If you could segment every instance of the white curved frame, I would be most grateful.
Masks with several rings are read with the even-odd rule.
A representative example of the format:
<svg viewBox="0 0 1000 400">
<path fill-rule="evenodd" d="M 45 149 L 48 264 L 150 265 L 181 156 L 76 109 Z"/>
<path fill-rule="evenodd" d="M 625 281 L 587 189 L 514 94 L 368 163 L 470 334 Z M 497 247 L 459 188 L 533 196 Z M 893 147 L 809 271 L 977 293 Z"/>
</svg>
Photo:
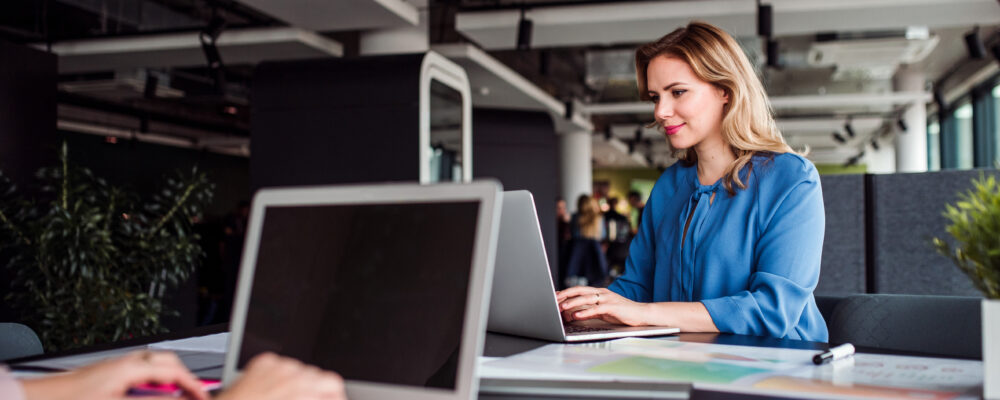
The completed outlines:
<svg viewBox="0 0 1000 400">
<path fill-rule="evenodd" d="M 431 80 L 436 80 L 449 87 L 459 91 L 462 98 L 462 182 L 470 182 L 472 178 L 472 172 L 471 91 L 468 76 L 462 67 L 433 51 L 428 51 L 421 65 L 419 96 L 419 183 L 430 183 L 430 159 L 426 150 L 430 148 L 430 92 Z"/>
</svg>

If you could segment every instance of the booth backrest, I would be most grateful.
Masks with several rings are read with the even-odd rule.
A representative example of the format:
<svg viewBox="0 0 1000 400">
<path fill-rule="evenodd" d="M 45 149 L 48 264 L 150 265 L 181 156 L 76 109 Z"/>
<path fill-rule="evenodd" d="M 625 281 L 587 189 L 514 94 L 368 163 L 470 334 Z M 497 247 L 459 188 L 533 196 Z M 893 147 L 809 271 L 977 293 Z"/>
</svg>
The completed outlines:
<svg viewBox="0 0 1000 400">
<path fill-rule="evenodd" d="M 982 333 L 980 313 L 981 299 L 976 297 L 882 294 L 851 295 L 838 302 L 828 323 L 830 344 L 852 343 L 857 346 L 942 356 L 981 359 Z"/>
<path fill-rule="evenodd" d="M 820 280 L 815 291 L 817 295 L 845 295 L 865 293 L 971 296 L 981 296 L 969 279 L 947 258 L 937 253 L 930 240 L 935 237 L 951 240 L 945 228 L 948 222 L 942 215 L 946 205 L 958 201 L 958 194 L 973 187 L 972 180 L 983 174 L 1000 175 L 996 169 L 867 175 L 827 175 L 821 177 L 826 213 L 826 226 Z"/>
</svg>

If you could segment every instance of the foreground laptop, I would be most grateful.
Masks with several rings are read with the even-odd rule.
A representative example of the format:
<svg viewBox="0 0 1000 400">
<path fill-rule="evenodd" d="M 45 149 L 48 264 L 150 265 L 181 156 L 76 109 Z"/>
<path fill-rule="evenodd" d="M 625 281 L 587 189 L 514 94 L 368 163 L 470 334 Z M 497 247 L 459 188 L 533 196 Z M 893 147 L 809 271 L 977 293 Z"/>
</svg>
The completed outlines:
<svg viewBox="0 0 1000 400">
<path fill-rule="evenodd" d="M 410 184 L 274 189 L 261 190 L 254 199 L 231 323 L 231 335 L 224 371 L 225 383 L 232 383 L 251 357 L 270 350 L 343 375 L 348 396 L 353 400 L 397 398 L 401 399 L 466 400 L 477 394 L 476 358 L 483 348 L 486 302 L 489 294 L 502 193 L 496 183 L 480 182 L 469 184 L 423 185 Z"/>
<path fill-rule="evenodd" d="M 557 303 L 553 284 L 532 195 L 527 191 L 508 191 L 503 194 L 503 206 L 489 314 L 488 331 L 531 337 L 560 342 L 590 341 L 635 336 L 652 336 L 676 333 L 680 329 L 673 327 L 631 327 L 609 324 L 599 321 L 576 322 L 564 324 Z"/>
</svg>

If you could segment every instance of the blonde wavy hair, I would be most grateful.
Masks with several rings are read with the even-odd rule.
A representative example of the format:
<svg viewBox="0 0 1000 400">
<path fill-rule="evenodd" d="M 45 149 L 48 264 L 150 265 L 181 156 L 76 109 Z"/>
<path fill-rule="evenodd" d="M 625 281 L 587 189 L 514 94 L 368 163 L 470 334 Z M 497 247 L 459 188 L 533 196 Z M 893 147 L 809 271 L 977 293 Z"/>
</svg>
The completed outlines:
<svg viewBox="0 0 1000 400">
<path fill-rule="evenodd" d="M 785 153 L 796 153 L 785 141 L 774 120 L 769 100 L 761 82 L 738 43 L 726 32 L 708 23 L 694 21 L 656 41 L 639 47 L 636 52 L 635 61 L 639 95 L 644 100 L 650 100 L 647 85 L 647 71 L 650 61 L 660 55 L 668 55 L 685 61 L 700 79 L 724 90 L 729 100 L 723 107 L 722 134 L 736 158 L 726 171 L 723 185 L 730 194 L 735 194 L 734 185 L 744 190 L 748 185 L 744 182 L 753 166 L 750 159 L 759 152 Z M 675 157 L 689 165 L 697 163 L 697 153 L 691 149 L 672 149 Z M 746 177 L 740 178 L 739 172 L 750 163 Z M 658 120 L 648 126 L 663 129 Z"/>
<path fill-rule="evenodd" d="M 578 222 L 581 235 L 587 238 L 596 239 L 600 239 L 600 231 L 602 219 L 600 208 L 595 198 L 585 194 L 579 197 L 577 202 L 578 218 Z"/>
</svg>

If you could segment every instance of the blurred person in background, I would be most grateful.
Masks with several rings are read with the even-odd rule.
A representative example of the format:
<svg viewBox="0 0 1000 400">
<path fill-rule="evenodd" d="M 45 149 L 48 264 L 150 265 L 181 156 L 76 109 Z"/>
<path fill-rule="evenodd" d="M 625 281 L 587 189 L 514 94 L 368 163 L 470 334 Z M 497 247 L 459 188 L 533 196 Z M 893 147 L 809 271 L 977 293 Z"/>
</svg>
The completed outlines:
<svg viewBox="0 0 1000 400">
<path fill-rule="evenodd" d="M 573 214 L 570 223 L 571 239 L 569 246 L 566 273 L 564 282 L 567 287 L 586 285 L 604 286 L 608 273 L 607 262 L 600 241 L 603 236 L 603 221 L 597 201 L 589 195 L 581 195 L 577 202 L 577 212 Z"/>
<path fill-rule="evenodd" d="M 608 210 L 603 214 L 604 230 L 605 234 L 602 243 L 602 247 L 606 253 L 610 277 L 618 277 L 624 269 L 625 261 L 628 255 L 628 248 L 632 234 L 631 226 L 628 218 L 624 215 L 618 212 L 618 208 L 619 198 L 610 196 L 607 200 Z"/>
</svg>

